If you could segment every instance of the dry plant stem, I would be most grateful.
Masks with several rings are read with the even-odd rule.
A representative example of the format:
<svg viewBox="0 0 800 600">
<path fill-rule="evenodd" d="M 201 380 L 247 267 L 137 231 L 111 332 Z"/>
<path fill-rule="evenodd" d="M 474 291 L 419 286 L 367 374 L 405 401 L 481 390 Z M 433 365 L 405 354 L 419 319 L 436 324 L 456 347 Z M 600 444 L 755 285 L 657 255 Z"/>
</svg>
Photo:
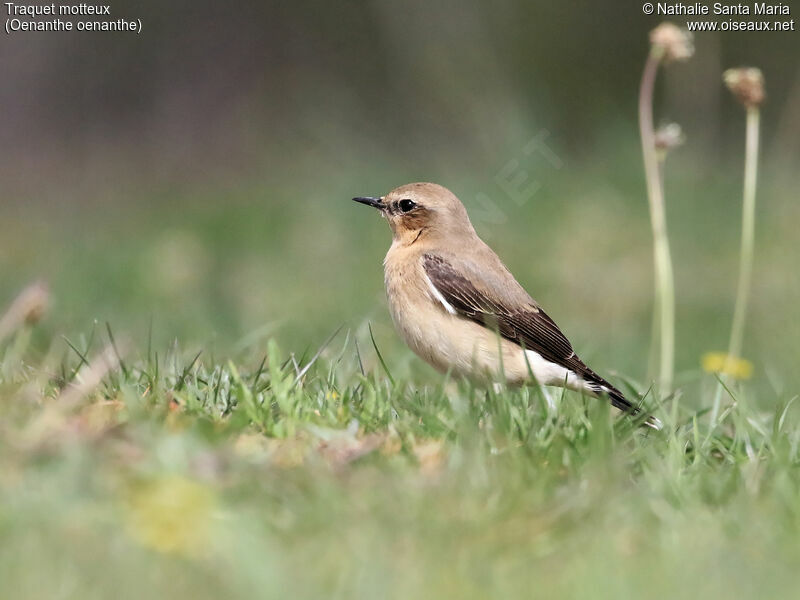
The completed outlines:
<svg viewBox="0 0 800 600">
<path fill-rule="evenodd" d="M 26 324 L 32 324 L 39 320 L 46 309 L 49 299 L 49 294 L 45 283 L 40 281 L 28 286 L 22 290 L 5 313 L 0 315 L 0 342 L 7 337 L 18 330 Z"/>
<path fill-rule="evenodd" d="M 65 411 L 72 408 L 85 396 L 93 391 L 102 381 L 107 374 L 119 367 L 119 359 L 113 345 L 109 344 L 102 352 L 79 370 L 75 378 L 77 382 L 62 390 L 55 404 L 60 410 Z"/>
<path fill-rule="evenodd" d="M 651 326 L 651 338 L 649 346 L 647 380 L 653 380 L 658 376 L 660 367 L 658 363 L 659 356 L 661 303 L 658 293 L 656 293 L 654 299 Z M 662 156 L 658 156 L 659 181 L 662 197 L 664 196 L 664 171 L 665 161 Z"/>
<path fill-rule="evenodd" d="M 755 220 L 755 209 L 759 144 L 759 130 L 760 112 L 758 107 L 749 107 L 747 111 L 746 128 L 746 140 L 744 186 L 739 278 L 734 315 L 728 353 L 731 359 L 739 358 L 742 350 L 744 330 L 750 289 L 751 285 L 754 250 Z"/>
<path fill-rule="evenodd" d="M 749 106 L 747 110 L 746 129 L 744 185 L 739 277 L 733 321 L 728 351 L 729 362 L 738 359 L 741 353 L 749 293 L 751 285 L 754 250 L 755 220 L 755 205 L 759 143 L 759 130 L 760 112 L 758 106 Z M 710 417 L 712 428 L 716 427 L 719 416 L 723 385 L 719 384 L 716 389 Z M 731 365 L 727 362 L 720 377 L 725 378 L 724 372 L 729 371 Z"/>
<path fill-rule="evenodd" d="M 673 272 L 666 226 L 664 198 L 656 149 L 652 110 L 653 93 L 657 72 L 664 50 L 654 45 L 647 59 L 641 83 L 639 101 L 639 122 L 654 244 L 655 290 L 655 305 L 658 309 L 659 321 L 660 358 L 659 365 L 659 382 L 661 394 L 666 394 L 671 391 L 674 366 L 674 334 L 675 308 Z"/>
</svg>

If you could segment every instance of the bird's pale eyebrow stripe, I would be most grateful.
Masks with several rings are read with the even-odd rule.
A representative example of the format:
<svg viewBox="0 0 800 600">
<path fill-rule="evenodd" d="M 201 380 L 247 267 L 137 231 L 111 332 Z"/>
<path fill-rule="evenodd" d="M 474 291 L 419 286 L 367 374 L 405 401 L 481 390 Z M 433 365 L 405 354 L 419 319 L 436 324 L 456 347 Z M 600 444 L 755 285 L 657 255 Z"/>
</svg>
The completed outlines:
<svg viewBox="0 0 800 600">
<path fill-rule="evenodd" d="M 449 314 L 455 315 L 457 312 L 453 306 L 449 304 L 442 294 L 435 286 L 427 274 L 425 272 L 424 277 L 426 282 L 428 286 L 429 290 L 434 297 L 445 309 Z"/>
</svg>

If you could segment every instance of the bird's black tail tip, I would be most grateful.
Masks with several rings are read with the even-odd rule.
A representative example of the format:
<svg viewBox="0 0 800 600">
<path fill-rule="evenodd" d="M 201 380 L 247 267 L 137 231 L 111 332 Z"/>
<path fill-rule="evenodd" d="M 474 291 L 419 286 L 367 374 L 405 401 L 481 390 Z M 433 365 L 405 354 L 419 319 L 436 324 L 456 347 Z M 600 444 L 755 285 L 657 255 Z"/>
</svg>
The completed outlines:
<svg viewBox="0 0 800 600">
<path fill-rule="evenodd" d="M 634 416 L 641 414 L 641 409 L 633 404 L 617 389 L 609 385 L 601 385 L 600 390 L 607 395 L 612 405 L 622 411 Z M 663 427 L 662 421 L 649 414 L 642 424 L 656 430 L 661 430 Z"/>
</svg>

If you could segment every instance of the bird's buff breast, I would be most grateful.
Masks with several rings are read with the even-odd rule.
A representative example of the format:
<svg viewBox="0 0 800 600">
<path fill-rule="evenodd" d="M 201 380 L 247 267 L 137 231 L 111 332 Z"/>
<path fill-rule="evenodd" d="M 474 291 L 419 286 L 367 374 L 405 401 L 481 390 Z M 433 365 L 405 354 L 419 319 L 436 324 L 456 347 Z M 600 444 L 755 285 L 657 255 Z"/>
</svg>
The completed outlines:
<svg viewBox="0 0 800 600">
<path fill-rule="evenodd" d="M 454 374 L 483 381 L 497 379 L 502 372 L 509 383 L 519 383 L 527 378 L 528 372 L 523 353 L 518 346 L 498 337 L 493 331 L 457 315 L 450 314 L 431 292 L 420 260 L 393 260 L 391 250 L 385 262 L 385 282 L 389 308 L 395 327 L 408 346 L 420 357 L 442 373 L 450 371 Z"/>
</svg>

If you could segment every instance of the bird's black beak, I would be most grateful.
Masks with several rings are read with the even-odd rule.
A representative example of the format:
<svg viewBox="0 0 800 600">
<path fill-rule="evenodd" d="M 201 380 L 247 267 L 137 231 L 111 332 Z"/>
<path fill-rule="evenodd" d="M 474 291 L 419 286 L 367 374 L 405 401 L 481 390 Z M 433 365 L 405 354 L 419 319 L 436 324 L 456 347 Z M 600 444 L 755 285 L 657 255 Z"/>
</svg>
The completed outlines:
<svg viewBox="0 0 800 600">
<path fill-rule="evenodd" d="M 383 203 L 380 198 L 370 197 L 356 197 L 352 200 L 372 207 L 377 209 L 382 210 L 384 207 Z"/>
</svg>

